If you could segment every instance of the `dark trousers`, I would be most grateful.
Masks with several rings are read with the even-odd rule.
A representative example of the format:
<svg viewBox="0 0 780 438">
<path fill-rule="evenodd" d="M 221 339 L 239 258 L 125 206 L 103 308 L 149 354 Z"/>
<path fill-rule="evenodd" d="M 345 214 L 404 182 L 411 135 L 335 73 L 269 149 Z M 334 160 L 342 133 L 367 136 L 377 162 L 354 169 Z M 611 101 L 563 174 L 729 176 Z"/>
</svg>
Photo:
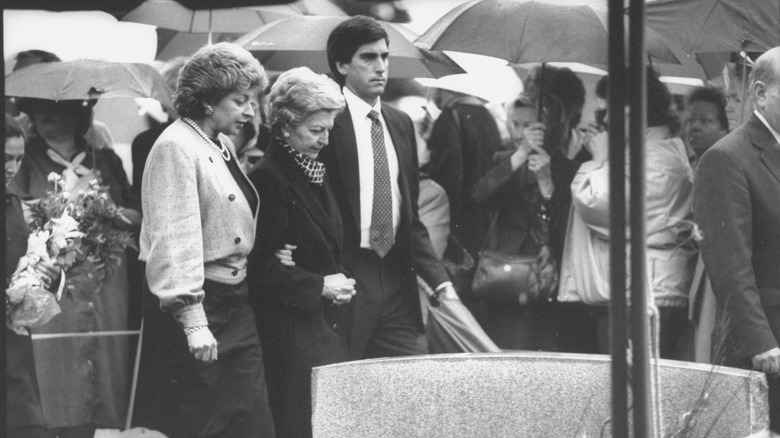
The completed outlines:
<svg viewBox="0 0 780 438">
<path fill-rule="evenodd" d="M 349 338 L 350 355 L 356 359 L 428 354 L 428 345 L 421 319 L 417 286 L 415 274 L 409 267 L 409 263 L 395 246 L 384 258 L 380 258 L 373 250 L 361 249 L 350 265 L 350 274 L 356 281 L 356 293 L 351 311 Z"/>
</svg>

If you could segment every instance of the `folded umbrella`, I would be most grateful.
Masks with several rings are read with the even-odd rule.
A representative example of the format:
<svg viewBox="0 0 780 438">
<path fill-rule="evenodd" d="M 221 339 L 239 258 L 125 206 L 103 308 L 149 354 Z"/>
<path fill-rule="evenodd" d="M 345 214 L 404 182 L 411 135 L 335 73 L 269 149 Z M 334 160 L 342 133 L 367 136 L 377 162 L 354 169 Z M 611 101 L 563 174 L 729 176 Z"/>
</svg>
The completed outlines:
<svg viewBox="0 0 780 438">
<path fill-rule="evenodd" d="M 431 305 L 427 307 L 428 313 L 426 329 L 430 353 L 456 353 L 501 352 L 500 348 L 492 341 L 460 299 L 443 298 L 437 301 L 438 305 Z M 434 291 L 418 276 L 418 286 L 423 293 L 431 297 Z"/>
</svg>

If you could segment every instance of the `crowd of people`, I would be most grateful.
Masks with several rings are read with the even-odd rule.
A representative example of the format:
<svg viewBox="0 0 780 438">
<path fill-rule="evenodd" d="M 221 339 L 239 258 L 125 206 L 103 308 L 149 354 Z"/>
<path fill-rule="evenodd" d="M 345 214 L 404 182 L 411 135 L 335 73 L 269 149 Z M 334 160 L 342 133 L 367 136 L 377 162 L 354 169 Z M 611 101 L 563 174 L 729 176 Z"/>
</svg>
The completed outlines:
<svg viewBox="0 0 780 438">
<path fill-rule="evenodd" d="M 133 142 L 133 185 L 129 181 L 105 126 L 92 118 L 94 102 L 19 99 L 6 109 L 6 272 L 13 273 L 28 244 L 23 204 L 50 191 L 49 173 L 72 173 L 77 180 L 99 178 L 128 220 L 115 224 L 137 233 L 139 245 L 100 291 L 88 269 L 64 272 L 45 260 L 35 267 L 52 293 L 68 284 L 59 302 L 63 313 L 26 335 L 7 329 L 9 437 L 89 437 L 97 427 L 122 427 L 129 397 L 131 343 L 126 338 L 68 337 L 32 342 L 29 335 L 124 330 L 135 311 L 143 323 L 132 423 L 174 437 L 311 437 L 311 369 L 343 361 L 430 353 L 418 280 L 432 291 L 431 301 L 462 300 L 500 349 L 609 354 L 609 120 L 621 116 L 607 113 L 608 76 L 593 89 L 599 101 L 594 115 L 583 114 L 587 93 L 582 80 L 570 69 L 540 65 L 526 74 L 524 92 L 507 100 L 505 128 L 480 97 L 434 88 L 430 97 L 441 113 L 434 120 L 408 115 L 387 98 L 389 35 L 376 20 L 357 15 L 336 26 L 327 41 L 330 77 L 300 66 L 272 78 L 248 51 L 229 42 L 210 45 L 165 67 L 175 93 L 169 119 L 156 121 Z M 647 68 L 645 148 L 646 278 L 626 281 L 646 281 L 661 358 L 719 363 L 767 372 L 772 429 L 780 428 L 780 317 L 776 304 L 780 281 L 774 264 L 780 257 L 780 48 L 773 48 L 755 60 L 747 87 L 755 110 L 740 127 L 730 123 L 725 92 L 714 86 L 697 88 L 687 96 L 683 114 L 675 108 L 673 96 L 652 68 Z M 453 276 L 451 249 L 456 246 L 476 261 L 484 249 L 512 255 L 546 254 L 558 284 L 552 299 L 533 302 L 493 300 L 472 294 L 470 279 Z M 32 62 L 59 62 L 55 55 L 32 50 L 19 55 L 17 69 Z"/>
</svg>

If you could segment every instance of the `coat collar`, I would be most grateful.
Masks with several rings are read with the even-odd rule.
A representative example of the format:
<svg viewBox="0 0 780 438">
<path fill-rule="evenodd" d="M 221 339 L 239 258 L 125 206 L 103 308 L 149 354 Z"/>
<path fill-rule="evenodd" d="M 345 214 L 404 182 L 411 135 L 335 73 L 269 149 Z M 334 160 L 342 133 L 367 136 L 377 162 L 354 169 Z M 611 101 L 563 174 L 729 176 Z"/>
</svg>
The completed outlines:
<svg viewBox="0 0 780 438">
<path fill-rule="evenodd" d="M 752 145 L 761 151 L 760 155 L 763 162 L 779 182 L 780 180 L 780 145 L 766 126 L 754 113 L 747 123 L 747 131 L 751 141 Z"/>
<path fill-rule="evenodd" d="M 328 212 L 336 212 L 338 209 L 328 183 L 322 184 L 326 194 L 325 201 L 328 205 L 324 206 L 317 198 L 310 183 L 289 153 L 282 148 L 280 144 L 275 141 L 271 141 L 266 154 L 269 160 L 276 164 L 291 183 L 291 189 L 297 196 L 314 221 L 328 237 L 340 248 L 342 238 L 341 223 L 339 217 Z"/>
</svg>

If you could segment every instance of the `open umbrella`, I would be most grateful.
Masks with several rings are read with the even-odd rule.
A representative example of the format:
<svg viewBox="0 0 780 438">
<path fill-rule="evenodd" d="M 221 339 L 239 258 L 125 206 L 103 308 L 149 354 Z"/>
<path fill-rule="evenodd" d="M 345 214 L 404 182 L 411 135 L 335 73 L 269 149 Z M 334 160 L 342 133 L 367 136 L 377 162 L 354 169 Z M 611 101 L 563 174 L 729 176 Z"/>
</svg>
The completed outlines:
<svg viewBox="0 0 780 438">
<path fill-rule="evenodd" d="M 300 66 L 306 66 L 319 73 L 329 73 L 329 69 L 326 52 L 326 45 L 329 34 L 334 28 L 349 17 L 329 16 L 291 16 L 266 25 L 234 41 L 251 52 L 260 60 L 267 69 L 281 71 Z M 380 22 L 389 35 L 390 63 L 389 77 L 394 78 L 439 77 L 451 74 L 464 73 L 463 69 L 443 53 L 436 53 L 418 48 L 410 39 L 415 36 L 414 32 L 392 23 Z"/>
<path fill-rule="evenodd" d="M 284 4 L 237 8 L 217 8 L 197 10 L 190 9 L 175 0 L 146 0 L 145 2 L 122 17 L 122 21 L 128 21 L 155 25 L 160 28 L 174 30 L 190 34 L 200 34 L 204 44 L 211 41 L 212 32 L 224 33 L 241 34 L 254 30 L 263 25 L 291 15 L 347 15 L 344 11 L 329 0 L 298 0 Z"/>
<path fill-rule="evenodd" d="M 762 51 L 780 45 L 780 2 L 775 1 L 715 0 L 658 0 L 646 3 L 645 10 L 646 26 L 659 32 L 679 44 L 688 55 L 709 52 Z"/>
<path fill-rule="evenodd" d="M 165 105 L 171 106 L 171 91 L 156 69 L 149 65 L 137 63 L 123 63 L 95 60 L 76 60 L 76 61 L 41 63 L 32 65 L 8 74 L 5 79 L 5 90 L 6 96 L 44 99 L 57 101 L 64 100 L 83 100 L 101 98 L 131 98 L 146 97 L 156 99 Z"/>
<path fill-rule="evenodd" d="M 565 62 L 576 62 L 593 65 L 608 65 L 607 0 L 473 0 L 454 8 L 433 24 L 416 42 L 422 46 L 434 50 L 447 50 L 479 54 L 501 58 L 513 63 L 560 61 Z M 678 58 L 669 47 L 669 42 L 657 32 L 650 30 L 646 34 L 646 46 L 648 55 L 663 62 L 679 63 Z"/>
<path fill-rule="evenodd" d="M 126 14 L 121 20 L 155 25 L 159 27 L 190 33 L 228 32 L 237 33 L 248 32 L 268 23 L 290 15 L 300 15 L 308 10 L 301 0 L 297 2 L 299 6 L 288 4 L 249 8 L 217 8 L 197 10 L 190 9 L 175 0 L 147 0 L 139 6 Z M 326 0 L 319 3 L 328 3 Z M 340 9 L 333 5 L 336 10 Z"/>
</svg>

